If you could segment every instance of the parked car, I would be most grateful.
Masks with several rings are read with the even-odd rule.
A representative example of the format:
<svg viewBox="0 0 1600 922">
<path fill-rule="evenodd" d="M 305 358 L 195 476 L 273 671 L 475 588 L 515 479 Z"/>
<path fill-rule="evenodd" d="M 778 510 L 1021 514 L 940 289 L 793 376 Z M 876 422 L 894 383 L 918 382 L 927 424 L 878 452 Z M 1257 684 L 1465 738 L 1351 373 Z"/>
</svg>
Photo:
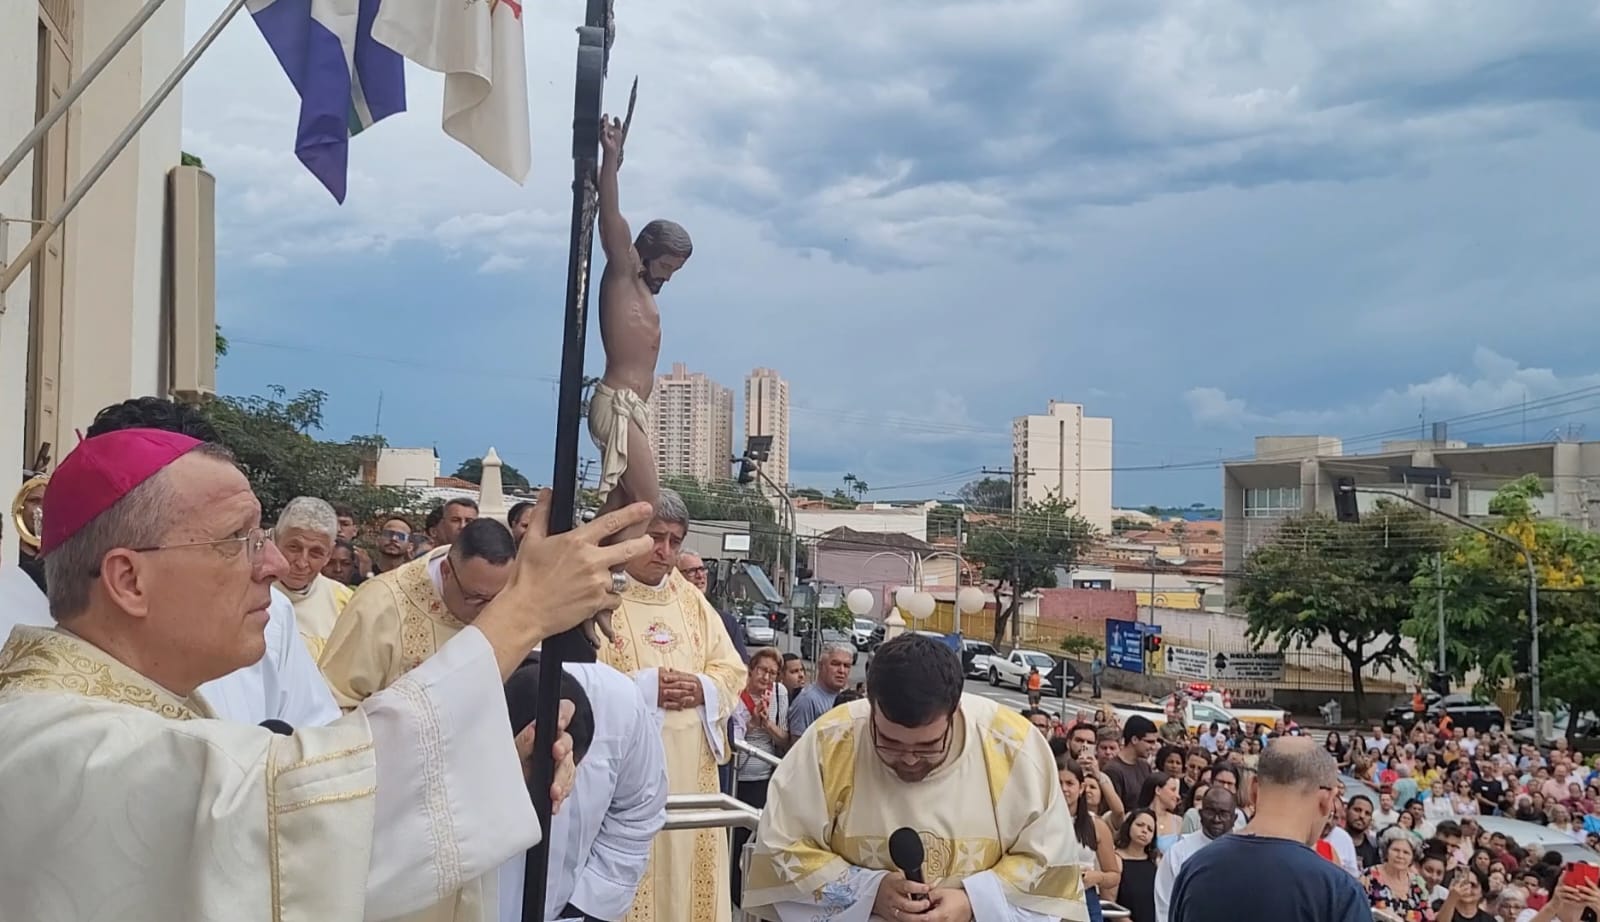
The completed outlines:
<svg viewBox="0 0 1600 922">
<path fill-rule="evenodd" d="M 850 635 L 840 631 L 825 628 L 817 632 L 808 632 L 803 636 L 801 644 L 801 654 L 804 659 L 815 662 L 821 647 L 831 644 L 837 644 L 849 646 L 852 650 L 852 666 L 859 659 L 860 651 L 855 648 Z"/>
<path fill-rule="evenodd" d="M 1453 694 L 1435 698 L 1424 697 L 1426 720 L 1436 722 L 1441 716 L 1447 713 L 1456 729 L 1475 729 L 1482 733 L 1502 727 L 1505 722 L 1504 713 L 1495 705 L 1477 702 L 1470 695 Z M 1397 727 L 1408 729 L 1416 722 L 1416 713 L 1408 703 L 1388 709 L 1383 718 L 1383 727 L 1388 732 Z"/>
<path fill-rule="evenodd" d="M 776 642 L 776 633 L 769 617 L 758 614 L 753 614 L 745 617 L 743 623 L 747 645 L 756 646 L 770 646 Z"/>
<path fill-rule="evenodd" d="M 962 654 L 964 670 L 969 678 L 983 679 L 988 676 L 991 658 L 998 656 L 996 649 L 988 642 L 968 639 L 963 641 L 963 649 Z"/>
<path fill-rule="evenodd" d="M 1081 676 L 1071 664 L 1044 652 L 1024 649 L 1012 651 L 1007 657 L 990 656 L 988 673 L 991 685 L 1015 684 L 1022 692 L 1027 690 L 1030 669 L 1037 668 L 1042 678 L 1041 691 L 1048 695 L 1060 697 L 1071 692 L 1082 680 Z"/>
<path fill-rule="evenodd" d="M 879 625 L 875 620 L 864 618 L 854 618 L 851 634 L 852 642 L 858 650 L 866 649 Z"/>
</svg>

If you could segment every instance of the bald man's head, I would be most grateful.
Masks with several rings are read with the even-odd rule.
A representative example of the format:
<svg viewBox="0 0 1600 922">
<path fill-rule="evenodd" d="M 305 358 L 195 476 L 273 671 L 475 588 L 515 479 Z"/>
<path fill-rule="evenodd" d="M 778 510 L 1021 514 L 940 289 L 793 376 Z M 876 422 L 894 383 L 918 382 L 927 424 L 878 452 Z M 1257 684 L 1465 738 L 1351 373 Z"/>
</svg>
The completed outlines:
<svg viewBox="0 0 1600 922">
<path fill-rule="evenodd" d="M 1232 792 L 1224 788 L 1214 786 L 1207 789 L 1199 809 L 1201 827 L 1207 838 L 1214 839 L 1226 834 L 1235 824 L 1237 801 Z"/>
</svg>

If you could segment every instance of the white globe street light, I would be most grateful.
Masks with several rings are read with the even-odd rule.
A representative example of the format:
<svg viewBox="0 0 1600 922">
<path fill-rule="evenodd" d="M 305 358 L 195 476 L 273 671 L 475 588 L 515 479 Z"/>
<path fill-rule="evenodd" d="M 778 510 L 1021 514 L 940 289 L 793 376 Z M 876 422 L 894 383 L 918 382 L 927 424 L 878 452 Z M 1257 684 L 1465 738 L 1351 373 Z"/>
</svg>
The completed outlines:
<svg viewBox="0 0 1600 922">
<path fill-rule="evenodd" d="M 865 588 L 857 588 L 850 591 L 846 597 L 846 606 L 855 617 L 866 617 L 873 609 L 875 600 L 872 592 Z"/>
<path fill-rule="evenodd" d="M 936 602 L 931 593 L 921 591 L 911 593 L 906 609 L 915 620 L 923 620 L 929 617 L 935 610 Z"/>
<path fill-rule="evenodd" d="M 959 590 L 956 597 L 956 608 L 963 614 L 974 614 L 984 609 L 987 600 L 983 590 L 972 586 L 966 586 Z"/>
<path fill-rule="evenodd" d="M 912 597 L 916 594 L 916 590 L 912 587 L 908 586 L 902 586 L 897 589 L 894 596 L 896 607 L 904 611 L 910 612 L 911 601 Z"/>
</svg>

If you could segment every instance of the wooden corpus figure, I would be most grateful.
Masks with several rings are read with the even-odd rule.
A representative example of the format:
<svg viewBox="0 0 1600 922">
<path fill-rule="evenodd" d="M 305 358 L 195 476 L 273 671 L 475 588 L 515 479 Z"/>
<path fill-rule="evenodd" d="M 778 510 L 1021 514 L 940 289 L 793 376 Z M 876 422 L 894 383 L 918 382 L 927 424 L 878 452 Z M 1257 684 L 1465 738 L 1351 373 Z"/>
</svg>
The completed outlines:
<svg viewBox="0 0 1600 922">
<path fill-rule="evenodd" d="M 600 488 L 601 514 L 637 502 L 657 503 L 659 486 L 650 431 L 648 403 L 653 387 L 661 341 L 660 319 L 655 296 L 691 256 L 692 243 L 686 230 L 674 222 L 656 219 L 645 226 L 634 240 L 618 205 L 618 177 L 627 129 L 621 121 L 601 116 L 602 163 L 598 173 L 598 226 L 606 263 L 599 290 L 599 316 L 606 366 L 589 404 L 588 419 L 590 433 L 603 456 Z M 616 537 L 625 540 L 645 533 L 647 525 Z"/>
</svg>

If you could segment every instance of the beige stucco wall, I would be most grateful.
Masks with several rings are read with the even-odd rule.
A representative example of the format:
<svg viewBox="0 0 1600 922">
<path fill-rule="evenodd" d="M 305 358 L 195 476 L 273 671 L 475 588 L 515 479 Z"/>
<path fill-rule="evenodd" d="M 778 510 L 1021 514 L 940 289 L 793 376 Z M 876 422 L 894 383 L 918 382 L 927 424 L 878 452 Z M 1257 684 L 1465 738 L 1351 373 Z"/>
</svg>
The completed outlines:
<svg viewBox="0 0 1600 922">
<path fill-rule="evenodd" d="M 100 407 L 132 396 L 164 392 L 162 351 L 162 267 L 166 175 L 181 155 L 181 98 L 174 93 L 73 214 L 62 232 L 66 235 L 60 413 L 53 439 L 57 459 L 76 442 L 73 430 L 86 427 Z M 69 115 L 69 185 L 88 170 L 185 51 L 185 0 L 170 0 L 92 85 Z M 0 119 L 0 148 L 10 149 L 34 124 L 37 78 L 38 0 L 0 0 Z M 24 274 L 8 291 L 0 329 L 0 481 L 9 485 L 24 462 L 25 385 L 27 368 L 29 278 Z M 143 0 L 77 0 L 73 31 L 75 69 L 91 61 L 143 5 Z M 23 164 L 0 189 L 0 214 L 32 217 L 32 164 Z M 27 225 L 10 225 L 7 259 L 15 256 L 27 239 Z M 0 549 L 0 561 L 15 559 L 15 536 L 8 532 Z M 8 502 L 14 486 L 7 486 L 3 493 Z"/>
</svg>

